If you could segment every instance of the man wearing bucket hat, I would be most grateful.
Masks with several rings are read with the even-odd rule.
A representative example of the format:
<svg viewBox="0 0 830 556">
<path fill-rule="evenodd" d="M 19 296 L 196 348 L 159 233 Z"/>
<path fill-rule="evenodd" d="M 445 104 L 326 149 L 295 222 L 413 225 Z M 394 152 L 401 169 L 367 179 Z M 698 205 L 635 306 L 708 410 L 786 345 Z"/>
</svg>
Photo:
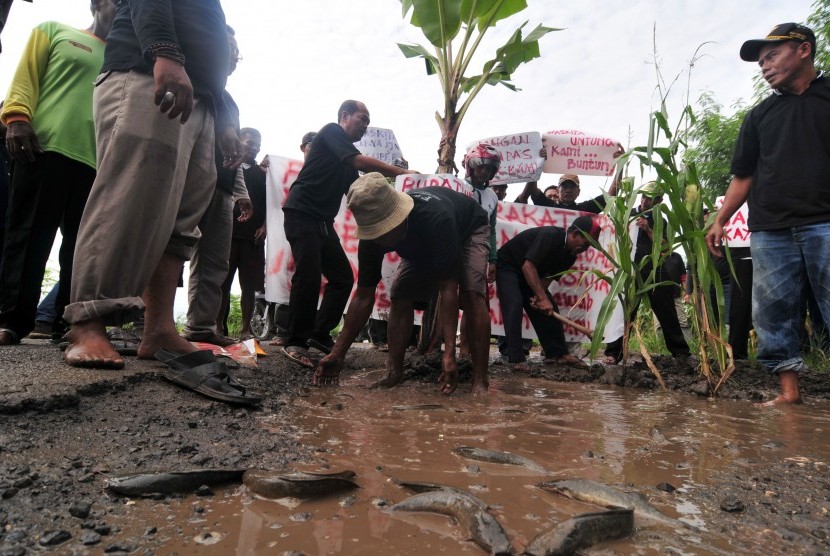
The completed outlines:
<svg viewBox="0 0 830 556">
<path fill-rule="evenodd" d="M 487 288 L 486 277 L 489 228 L 487 214 L 474 199 L 446 188 L 432 187 L 411 190 L 405 194 L 394 190 L 379 173 L 370 173 L 359 178 L 352 186 L 347 196 L 348 204 L 357 225 L 359 274 L 357 288 L 348 309 L 343 329 L 329 355 L 320 361 L 313 380 L 316 385 L 337 383 L 346 352 L 370 316 L 385 253 L 395 250 L 402 259 L 391 287 L 390 297 L 392 302 L 388 327 L 389 356 L 387 377 L 374 386 L 391 388 L 402 381 L 405 351 L 412 328 L 415 304 L 424 304 L 437 289 L 441 296 L 441 307 L 438 320 L 444 338 L 455 338 L 460 304 L 469 318 L 470 346 L 473 369 L 473 392 L 479 393 L 487 390 L 488 339 L 490 318 L 486 303 Z M 451 341 L 444 353 L 440 386 L 444 394 L 451 394 L 458 386 L 458 371 L 454 348 Z"/>
<path fill-rule="evenodd" d="M 521 332 L 522 322 L 522 309 L 526 312 L 544 350 L 547 359 L 558 364 L 580 364 L 579 359 L 568 353 L 562 324 L 552 314 L 558 312 L 555 302 L 547 289 L 548 277 L 558 281 L 564 271 L 572 267 L 578 254 L 591 247 L 587 235 L 597 241 L 600 231 L 599 223 L 591 216 L 578 216 L 567 229 L 553 226 L 543 226 L 524 230 L 503 245 L 498 251 L 497 275 L 499 300 L 504 321 L 507 358 L 515 371 L 530 372 L 523 349 Z"/>
<path fill-rule="evenodd" d="M 714 256 L 721 256 L 718 248 L 724 238 L 724 226 L 744 202 L 748 200 L 753 270 L 752 317 L 758 340 L 757 359 L 780 378 L 781 394 L 767 404 L 800 403 L 799 374 L 807 370 L 800 352 L 799 332 L 802 318 L 799 308 L 807 282 L 817 295 L 819 311 L 826 323 L 830 316 L 830 160 L 830 80 L 815 68 L 816 39 L 812 30 L 795 22 L 776 25 L 765 38 L 746 41 L 739 52 L 743 61 L 758 62 L 763 77 L 771 87 L 773 93 L 747 113 L 737 141 L 731 167 L 733 177 L 720 210 L 707 236 L 708 247 Z"/>
</svg>

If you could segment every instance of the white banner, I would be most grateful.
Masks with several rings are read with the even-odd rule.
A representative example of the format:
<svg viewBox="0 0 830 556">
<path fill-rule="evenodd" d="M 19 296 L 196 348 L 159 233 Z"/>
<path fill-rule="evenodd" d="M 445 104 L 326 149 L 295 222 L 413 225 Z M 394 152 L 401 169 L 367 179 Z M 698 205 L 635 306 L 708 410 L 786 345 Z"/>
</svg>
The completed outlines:
<svg viewBox="0 0 830 556">
<path fill-rule="evenodd" d="M 537 132 L 526 132 L 509 135 L 488 138 L 475 141 L 466 146 L 468 150 L 479 144 L 490 145 L 498 150 L 502 158 L 499 170 L 495 177 L 490 181 L 490 185 L 505 184 L 532 181 L 538 181 L 541 176 L 543 169 L 544 159 L 539 152 L 543 149 L 541 133 Z"/>
<path fill-rule="evenodd" d="M 732 217 L 726 226 L 724 226 L 725 240 L 726 244 L 732 247 L 749 247 L 751 234 L 748 229 L 748 206 L 745 202 Z M 725 197 L 721 196 L 716 198 L 715 205 L 716 210 L 720 209 L 723 203 Z"/>
<path fill-rule="evenodd" d="M 389 164 L 394 164 L 397 159 L 404 159 L 401 150 L 394 133 L 391 129 L 368 127 L 366 132 L 360 141 L 356 142 L 355 145 L 362 154 L 378 159 Z"/>
<path fill-rule="evenodd" d="M 267 223 L 266 300 L 283 304 L 288 302 L 293 264 L 290 247 L 284 235 L 282 205 L 290 187 L 303 163 L 299 161 L 271 155 L 268 175 L 267 196 L 268 207 Z M 607 273 L 613 272 L 613 266 L 600 252 L 590 249 L 578 257 L 571 273 L 552 283 L 551 290 L 562 314 L 575 322 L 593 329 L 601 305 L 608 291 L 607 284 L 585 272 L 594 269 Z M 497 242 L 500 246 L 523 230 L 535 227 L 552 225 L 567 228 L 580 213 L 564 209 L 500 202 L 497 217 Z M 472 194 L 469 184 L 451 175 L 419 175 L 409 174 L 397 177 L 396 188 L 401 191 L 423 187 L 441 186 Z M 355 224 L 351 213 L 345 208 L 345 197 L 340 212 L 335 220 L 335 226 L 356 278 L 358 241 L 354 236 Z M 389 295 L 392 279 L 401 258 L 395 253 L 388 253 L 385 258 L 382 274 L 383 278 L 376 291 L 375 315 L 384 319 L 391 305 Z M 488 292 L 492 335 L 503 335 L 502 319 L 495 287 L 491 285 Z M 618 308 L 605 331 L 605 338 L 609 341 L 621 336 L 623 327 L 623 312 Z M 602 224 L 601 243 L 610 246 L 613 241 L 613 229 L 606 217 L 600 216 Z M 584 341 L 585 337 L 567 324 L 564 332 L 568 341 Z M 522 335 L 527 338 L 536 337 L 525 315 Z"/>
<path fill-rule="evenodd" d="M 547 158 L 544 164 L 544 172 L 549 173 L 587 175 L 610 176 L 614 174 L 616 162 L 614 155 L 619 147 L 619 143 L 612 139 L 576 130 L 557 130 L 548 132 L 541 138 L 547 153 Z"/>
</svg>

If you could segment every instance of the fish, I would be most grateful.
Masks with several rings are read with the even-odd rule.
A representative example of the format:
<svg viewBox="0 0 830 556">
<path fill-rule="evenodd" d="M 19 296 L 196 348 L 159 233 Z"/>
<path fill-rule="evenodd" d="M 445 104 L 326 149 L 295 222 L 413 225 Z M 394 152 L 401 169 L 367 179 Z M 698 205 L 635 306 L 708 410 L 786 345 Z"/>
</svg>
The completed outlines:
<svg viewBox="0 0 830 556">
<path fill-rule="evenodd" d="M 637 517 L 664 524 L 676 528 L 696 529 L 695 527 L 662 513 L 647 502 L 641 494 L 633 494 L 624 492 L 605 484 L 585 479 L 571 479 L 545 482 L 538 485 L 543 490 L 565 496 L 569 498 L 605 507 L 632 508 Z"/>
<path fill-rule="evenodd" d="M 531 556 L 557 556 L 574 554 L 578 551 L 606 541 L 621 539 L 630 536 L 634 529 L 633 508 L 617 508 L 608 511 L 582 514 L 558 524 L 540 533 L 526 546 L 524 554 Z"/>
<path fill-rule="evenodd" d="M 307 473 L 303 472 L 291 473 L 279 473 L 269 470 L 252 468 L 246 471 L 242 478 L 243 484 L 256 494 L 263 497 L 274 499 L 288 497 L 305 498 L 318 497 L 358 488 L 357 484 L 352 480 L 355 476 L 355 472 L 347 471 L 335 473 Z"/>
<path fill-rule="evenodd" d="M 458 489 L 443 489 L 416 494 L 390 507 L 388 511 L 393 512 L 430 512 L 452 517 L 463 527 L 467 530 L 472 540 L 489 554 L 498 555 L 509 555 L 513 553 L 511 544 L 505 531 L 495 518 L 488 512 L 486 504 L 469 493 Z"/>
<path fill-rule="evenodd" d="M 416 493 L 434 492 L 441 491 L 456 493 L 461 496 L 466 496 L 472 502 L 485 510 L 489 507 L 484 501 L 469 492 L 459 488 L 441 484 L 421 482 L 409 482 L 392 479 L 395 484 L 408 489 Z"/>
<path fill-rule="evenodd" d="M 398 405 L 392 406 L 392 409 L 398 411 L 436 410 L 445 410 L 449 409 L 446 406 L 438 404 L 421 404 L 417 405 Z"/>
<path fill-rule="evenodd" d="M 462 446 L 451 450 L 456 454 L 468 459 L 490 463 L 513 465 L 520 466 L 542 473 L 547 473 L 546 469 L 533 461 L 525 457 L 506 452 L 502 452 L 474 447 Z"/>
<path fill-rule="evenodd" d="M 211 486 L 224 484 L 241 482 L 245 469 L 203 469 L 174 472 L 168 472 L 146 473 L 110 478 L 107 482 L 106 488 L 115 493 L 127 496 L 146 496 L 158 494 L 191 493 L 203 485 Z"/>
</svg>

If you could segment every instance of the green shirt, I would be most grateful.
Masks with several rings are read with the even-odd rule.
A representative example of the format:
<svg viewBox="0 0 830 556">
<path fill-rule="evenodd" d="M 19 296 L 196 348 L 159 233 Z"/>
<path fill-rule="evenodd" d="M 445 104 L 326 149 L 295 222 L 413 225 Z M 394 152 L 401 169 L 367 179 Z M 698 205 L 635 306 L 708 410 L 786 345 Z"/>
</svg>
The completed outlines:
<svg viewBox="0 0 830 556">
<path fill-rule="evenodd" d="M 104 42 L 92 34 L 57 22 L 44 22 L 33 29 L 6 97 L 0 119 L 5 124 L 16 116 L 25 116 L 31 123 L 43 150 L 57 153 L 96 168 L 96 148 L 92 109 L 92 98 L 94 83 L 103 63 Z"/>
</svg>

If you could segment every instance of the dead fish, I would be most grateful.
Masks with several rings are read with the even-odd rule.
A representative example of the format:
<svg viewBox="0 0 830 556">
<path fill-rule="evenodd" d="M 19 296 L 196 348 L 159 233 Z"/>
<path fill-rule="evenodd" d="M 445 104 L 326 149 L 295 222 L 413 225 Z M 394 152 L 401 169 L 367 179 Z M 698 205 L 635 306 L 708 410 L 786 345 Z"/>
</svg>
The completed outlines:
<svg viewBox="0 0 830 556">
<path fill-rule="evenodd" d="M 549 492 L 560 494 L 572 499 L 590 503 L 604 507 L 632 508 L 637 516 L 674 527 L 681 527 L 689 529 L 695 529 L 694 527 L 681 521 L 666 515 L 649 504 L 641 494 L 633 494 L 624 492 L 605 484 L 590 480 L 582 479 L 574 479 L 547 482 L 537 485 L 542 489 Z"/>
<path fill-rule="evenodd" d="M 136 474 L 122 477 L 112 478 L 107 481 L 107 487 L 110 491 L 127 496 L 145 496 L 157 494 L 189 493 L 204 485 L 210 486 L 241 482 L 245 469 L 205 469 L 176 472 L 167 472 Z"/>
<path fill-rule="evenodd" d="M 301 472 L 285 474 L 263 469 L 248 469 L 242 477 L 243 484 L 256 494 L 266 498 L 282 498 L 286 497 L 307 498 L 323 496 L 359 487 L 352 479 L 356 475 L 351 470 L 337 473 L 305 473 Z"/>
<path fill-rule="evenodd" d="M 579 550 L 587 548 L 603 542 L 624 538 L 632 534 L 634 529 L 633 508 L 619 508 L 608 511 L 582 514 L 554 526 L 535 537 L 526 547 L 525 554 L 531 556 L 555 556 L 575 554 Z"/>
<path fill-rule="evenodd" d="M 509 540 L 504 530 L 494 517 L 486 511 L 486 504 L 469 493 L 443 489 L 434 491 L 417 494 L 391 507 L 389 511 L 431 512 L 452 517 L 463 527 L 467 529 L 473 541 L 490 554 L 499 555 L 507 555 L 512 554 L 512 548 Z M 475 498 L 477 502 L 470 499 Z"/>
<path fill-rule="evenodd" d="M 482 500 L 469 492 L 452 486 L 433 483 L 400 481 L 396 479 L 391 479 L 394 483 L 410 490 L 416 493 L 434 492 L 443 491 L 455 493 L 461 496 L 466 496 L 474 503 L 478 505 L 484 510 L 488 508 L 487 504 Z"/>
<path fill-rule="evenodd" d="M 418 405 L 400 405 L 392 406 L 392 409 L 398 411 L 407 411 L 430 410 L 445 410 L 448 408 L 443 405 L 437 404 L 420 404 Z"/>
<path fill-rule="evenodd" d="M 513 465 L 521 466 L 541 473 L 547 473 L 546 469 L 529 459 L 515 454 L 473 447 L 463 446 L 452 449 L 453 452 L 465 458 L 483 462 Z"/>
</svg>

